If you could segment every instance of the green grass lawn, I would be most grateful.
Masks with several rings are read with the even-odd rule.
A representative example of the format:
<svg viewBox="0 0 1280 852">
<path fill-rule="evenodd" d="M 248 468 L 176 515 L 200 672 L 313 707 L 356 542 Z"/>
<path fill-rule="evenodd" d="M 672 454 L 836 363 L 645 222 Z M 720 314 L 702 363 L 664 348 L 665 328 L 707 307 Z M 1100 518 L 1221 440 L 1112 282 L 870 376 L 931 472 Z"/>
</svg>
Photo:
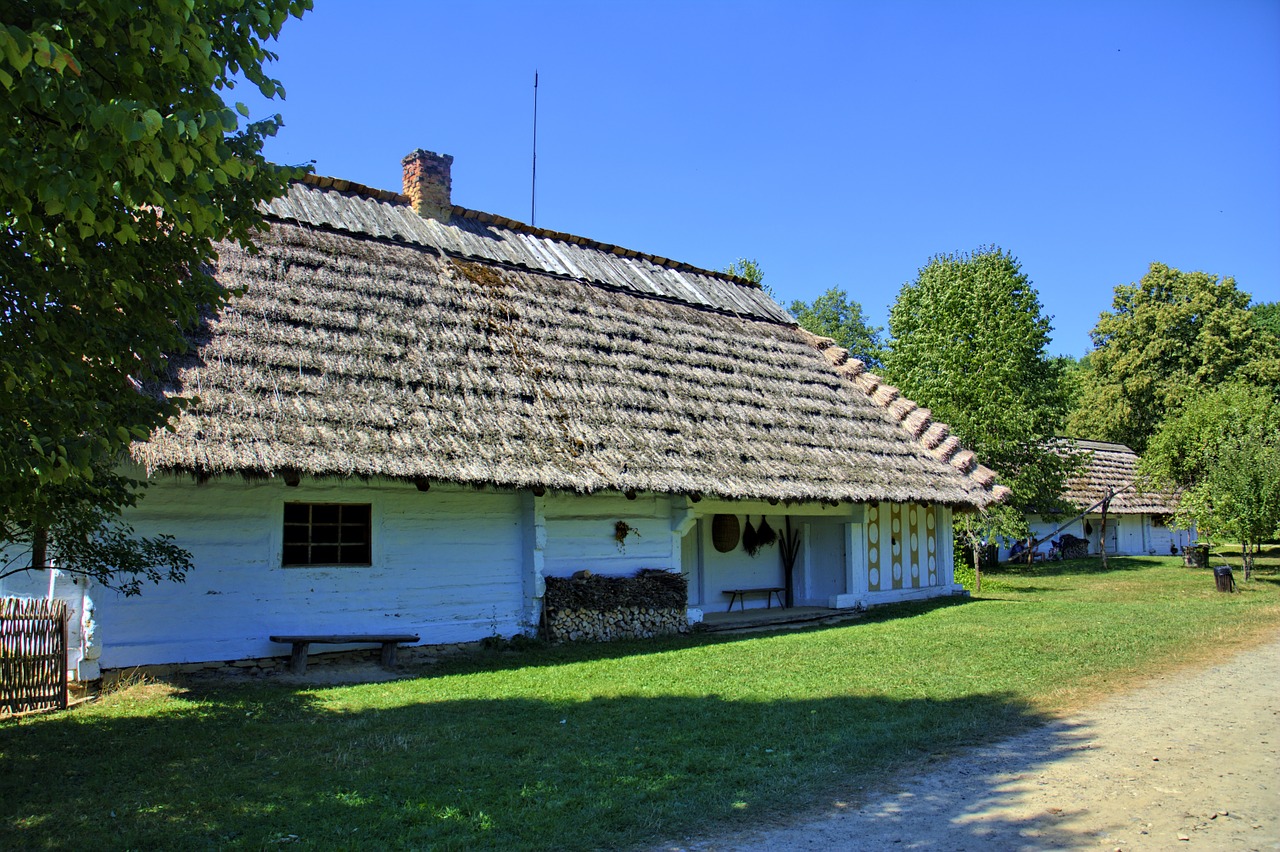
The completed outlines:
<svg viewBox="0 0 1280 852">
<path fill-rule="evenodd" d="M 479 653 L 440 664 L 420 677 L 389 683 L 319 689 L 276 685 L 137 685 L 70 712 L 0 722 L 0 848 L 276 848 L 595 849 L 633 846 L 702 831 L 766 824 L 783 812 L 823 804 L 836 794 L 848 795 L 926 756 L 1012 733 L 1102 693 L 1187 663 L 1218 658 L 1280 630 L 1280 571 L 1268 566 L 1238 595 L 1216 593 L 1210 572 L 1186 569 L 1170 558 L 1113 558 L 1106 573 L 1092 559 L 985 573 L 983 594 L 969 601 L 894 607 L 842 626 L 786 632 Z"/>
<path fill-rule="evenodd" d="M 1210 561 L 1213 566 L 1225 564 L 1232 567 L 1238 580 L 1241 576 L 1240 572 L 1243 568 L 1242 549 L 1240 544 L 1215 544 L 1210 546 Z M 1280 544 L 1267 544 L 1261 546 L 1260 552 L 1255 555 L 1255 567 L 1263 571 L 1260 577 L 1265 579 L 1269 576 L 1274 583 L 1280 575 Z"/>
</svg>

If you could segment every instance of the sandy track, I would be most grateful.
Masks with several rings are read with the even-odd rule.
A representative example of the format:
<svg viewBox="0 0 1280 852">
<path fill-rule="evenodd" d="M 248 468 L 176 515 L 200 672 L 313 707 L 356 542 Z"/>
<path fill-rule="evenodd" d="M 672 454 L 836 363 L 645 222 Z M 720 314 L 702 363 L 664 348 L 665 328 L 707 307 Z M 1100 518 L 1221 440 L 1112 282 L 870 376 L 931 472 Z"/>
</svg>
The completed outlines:
<svg viewBox="0 0 1280 852">
<path fill-rule="evenodd" d="M 1280 850 L 1280 641 L 1279 637 L 1212 667 L 1179 672 L 1013 738 L 925 765 L 857 798 L 854 803 L 833 800 L 825 812 L 811 813 L 795 823 L 764 831 L 690 840 L 665 849 L 725 852 L 890 849 L 971 850 L 1119 849 Z"/>
</svg>

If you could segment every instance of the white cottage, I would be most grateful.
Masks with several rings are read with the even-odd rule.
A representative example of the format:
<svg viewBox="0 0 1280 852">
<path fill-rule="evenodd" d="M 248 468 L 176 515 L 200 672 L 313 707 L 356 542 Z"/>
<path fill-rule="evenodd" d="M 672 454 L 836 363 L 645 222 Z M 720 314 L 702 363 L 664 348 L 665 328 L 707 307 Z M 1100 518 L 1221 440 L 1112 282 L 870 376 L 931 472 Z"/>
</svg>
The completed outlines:
<svg viewBox="0 0 1280 852">
<path fill-rule="evenodd" d="M 404 195 L 311 176 L 267 207 L 271 226 L 255 255 L 223 245 L 216 275 L 228 286 L 248 289 L 200 330 L 193 353 L 175 362 L 165 392 L 200 398 L 171 431 L 134 446 L 132 464 L 154 483 L 130 519 L 141 534 L 170 533 L 193 554 L 195 567 L 184 584 L 148 587 L 139 598 L 90 589 L 102 668 L 266 657 L 287 653 L 272 634 L 413 633 L 430 645 L 533 632 L 539 621 L 545 579 L 583 571 L 618 576 L 655 568 L 687 575 L 689 617 L 728 606 L 731 590 L 785 585 L 777 543 L 750 554 L 726 529 L 790 524 L 801 540 L 790 592 L 796 604 L 841 608 L 952 594 L 952 515 L 1002 500 L 1006 490 L 940 425 L 832 343 L 805 331 L 758 286 L 736 277 L 454 206 L 450 198 L 450 158 L 418 150 L 405 159 Z M 766 606 L 764 595 L 748 595 L 746 607 Z M 97 674 L 88 656 L 79 676 Z"/>
<path fill-rule="evenodd" d="M 1049 540 L 1067 533 L 1087 540 L 1089 553 L 1100 554 L 1104 535 L 1107 554 L 1113 555 L 1176 555 L 1185 546 L 1195 542 L 1194 530 L 1176 530 L 1169 525 L 1177 508 L 1177 495 L 1169 492 L 1144 492 L 1137 485 L 1138 455 L 1124 444 L 1062 438 L 1059 447 L 1083 457 L 1082 469 L 1067 481 L 1062 500 L 1080 514 L 1057 518 L 1031 514 L 1028 519 L 1033 537 L 1042 543 L 1037 548 L 1044 553 L 1049 549 Z M 1008 557 L 1010 542 L 1005 542 L 999 554 L 1002 559 Z"/>
</svg>

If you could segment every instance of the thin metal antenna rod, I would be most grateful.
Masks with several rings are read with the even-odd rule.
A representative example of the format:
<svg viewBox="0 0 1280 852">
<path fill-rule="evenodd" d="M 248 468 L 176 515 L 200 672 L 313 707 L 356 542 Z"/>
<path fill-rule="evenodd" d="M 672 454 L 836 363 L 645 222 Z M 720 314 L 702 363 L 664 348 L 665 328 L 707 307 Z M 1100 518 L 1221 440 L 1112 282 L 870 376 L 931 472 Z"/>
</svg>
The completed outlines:
<svg viewBox="0 0 1280 852">
<path fill-rule="evenodd" d="M 532 169 L 531 209 L 530 226 L 536 226 L 536 159 L 537 137 L 537 106 L 538 84 L 538 73 L 535 68 L 534 97 L 533 122 L 533 146 Z"/>
</svg>

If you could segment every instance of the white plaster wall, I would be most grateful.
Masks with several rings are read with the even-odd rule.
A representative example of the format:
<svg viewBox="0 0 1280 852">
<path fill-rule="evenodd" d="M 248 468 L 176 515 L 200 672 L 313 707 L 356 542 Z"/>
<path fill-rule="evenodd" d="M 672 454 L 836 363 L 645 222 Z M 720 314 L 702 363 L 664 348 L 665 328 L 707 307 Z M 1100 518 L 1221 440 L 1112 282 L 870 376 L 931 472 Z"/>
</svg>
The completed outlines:
<svg viewBox="0 0 1280 852">
<path fill-rule="evenodd" d="M 436 487 L 421 493 L 411 485 L 391 482 L 309 481 L 290 489 L 277 479 L 253 484 L 231 477 L 202 485 L 168 479 L 155 482 L 130 518 L 140 534 L 170 533 L 192 553 L 195 567 L 184 584 L 149 586 L 135 599 L 103 592 L 98 602 L 103 667 L 284 655 L 289 647 L 269 642 L 271 633 L 417 632 L 424 644 L 469 641 L 497 633 L 506 637 L 523 629 L 524 599 L 522 505 L 519 494 Z M 373 542 L 372 566 L 281 567 L 282 506 L 292 501 L 371 503 Z"/>
<path fill-rule="evenodd" d="M 671 499 L 665 496 L 641 495 L 632 501 L 620 494 L 579 495 L 575 494 L 548 494 L 543 502 L 547 535 L 544 556 L 544 576 L 568 577 L 579 571 L 588 570 L 595 574 L 611 576 L 630 576 L 640 569 L 673 570 L 672 512 Z M 617 521 L 624 521 L 633 530 L 620 544 L 616 539 Z"/>
<path fill-rule="evenodd" d="M 1109 514 L 1107 518 L 1108 553 L 1112 555 L 1146 555 L 1169 556 L 1171 542 L 1177 550 L 1195 540 L 1192 533 L 1154 525 L 1150 515 L 1119 515 Z M 1032 533 L 1038 540 L 1051 535 L 1055 539 L 1065 534 L 1088 539 L 1090 555 L 1098 555 L 1101 524 L 1101 515 L 1090 515 L 1085 518 L 1074 520 L 1061 531 L 1055 532 L 1064 519 L 1056 521 L 1036 516 L 1029 518 Z M 1009 548 L 1003 545 L 1000 550 L 1000 559 L 1007 559 Z M 1046 541 L 1038 548 L 1042 552 L 1048 553 L 1050 542 Z M 1085 535 L 1084 526 L 1086 519 L 1091 527 L 1091 534 Z"/>
<path fill-rule="evenodd" d="M 1125 515 L 1118 518 L 1117 531 L 1117 553 L 1129 555 L 1141 555 L 1147 552 L 1144 532 L 1145 532 L 1144 516 Z"/>
<path fill-rule="evenodd" d="M 1194 543 L 1196 539 L 1193 531 L 1179 530 L 1166 526 L 1159 526 L 1151 525 L 1148 530 L 1149 544 L 1155 555 L 1164 556 L 1180 554 L 1181 548 Z M 1171 554 L 1171 545 L 1174 550 Z"/>
</svg>

